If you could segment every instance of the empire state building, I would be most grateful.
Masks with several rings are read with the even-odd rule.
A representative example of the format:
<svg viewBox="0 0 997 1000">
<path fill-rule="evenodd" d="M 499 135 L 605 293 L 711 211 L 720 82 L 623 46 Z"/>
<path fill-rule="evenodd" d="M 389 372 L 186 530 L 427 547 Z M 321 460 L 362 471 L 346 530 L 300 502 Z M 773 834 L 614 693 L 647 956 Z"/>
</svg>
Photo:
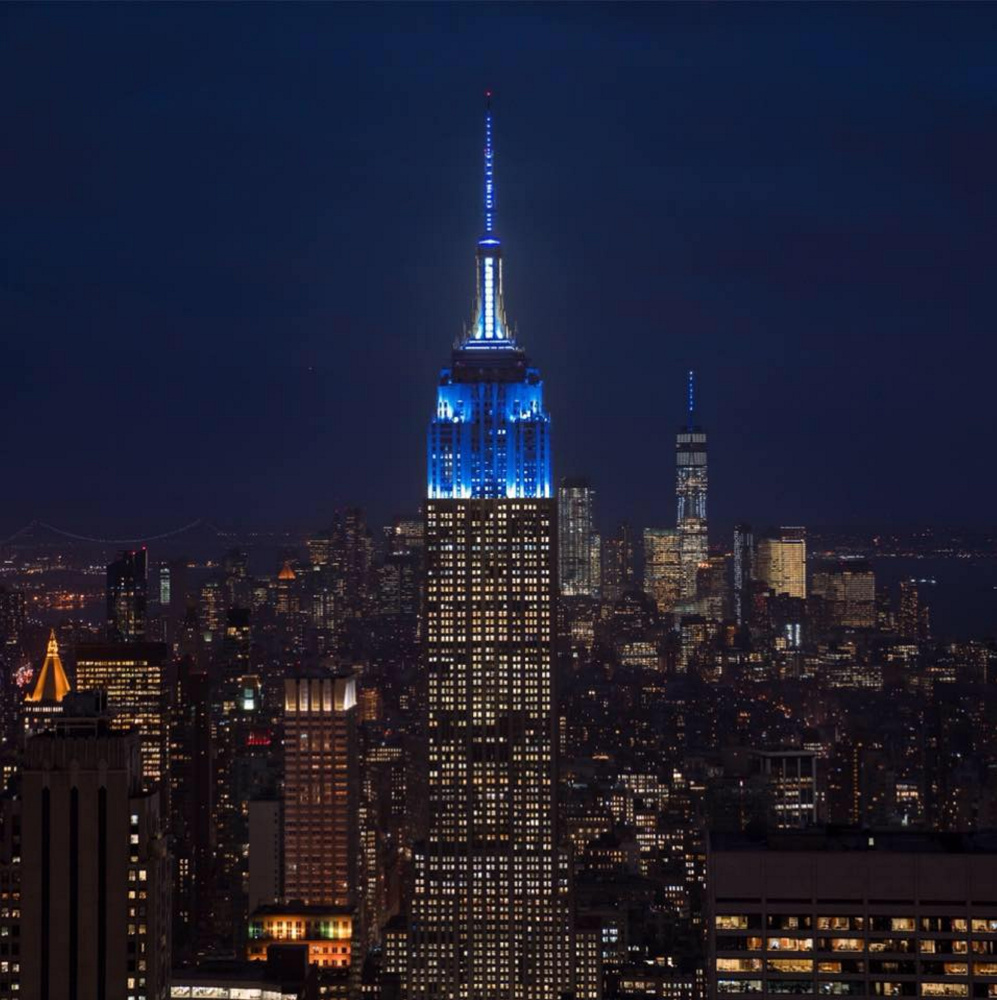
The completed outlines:
<svg viewBox="0 0 997 1000">
<path fill-rule="evenodd" d="M 553 631 L 556 588 L 556 501 L 552 498 L 548 412 L 544 409 L 542 379 L 517 343 L 503 308 L 502 244 L 495 234 L 492 123 L 490 107 L 485 118 L 483 233 L 476 246 L 476 314 L 439 378 L 436 406 L 428 431 L 428 498 L 426 504 L 425 664 L 428 706 L 428 840 L 416 851 L 408 978 L 409 996 L 482 1000 L 557 997 L 570 981 L 564 903 L 566 887 L 556 846 L 553 675 Z"/>
</svg>

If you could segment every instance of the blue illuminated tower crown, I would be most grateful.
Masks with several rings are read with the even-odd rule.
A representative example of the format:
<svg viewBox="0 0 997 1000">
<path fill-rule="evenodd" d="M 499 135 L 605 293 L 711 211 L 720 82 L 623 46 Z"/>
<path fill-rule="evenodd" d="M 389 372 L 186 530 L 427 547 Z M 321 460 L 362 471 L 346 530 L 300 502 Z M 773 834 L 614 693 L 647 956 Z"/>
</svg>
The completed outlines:
<svg viewBox="0 0 997 1000">
<path fill-rule="evenodd" d="M 550 418 L 543 405 L 543 384 L 538 370 L 529 366 L 525 353 L 519 348 L 505 316 L 502 275 L 502 246 L 494 230 L 495 206 L 494 157 L 490 92 L 485 114 L 484 181 L 484 228 L 476 248 L 476 307 L 472 323 L 454 349 L 451 366 L 441 371 L 435 414 L 430 423 L 428 438 L 428 498 L 450 498 L 551 497 L 550 442 Z"/>
</svg>

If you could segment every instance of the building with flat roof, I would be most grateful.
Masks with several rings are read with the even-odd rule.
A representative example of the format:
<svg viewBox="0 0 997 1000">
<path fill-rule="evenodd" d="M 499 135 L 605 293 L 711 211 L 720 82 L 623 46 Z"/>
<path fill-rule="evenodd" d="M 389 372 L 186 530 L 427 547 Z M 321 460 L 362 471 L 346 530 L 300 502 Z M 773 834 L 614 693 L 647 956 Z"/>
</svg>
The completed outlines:
<svg viewBox="0 0 997 1000">
<path fill-rule="evenodd" d="M 159 784 L 168 775 L 168 704 L 167 667 L 169 651 L 165 644 L 130 641 L 113 643 L 80 643 L 76 648 L 76 685 L 79 692 L 101 690 L 107 692 L 107 707 L 111 714 L 111 728 L 121 733 L 134 729 L 139 733 L 143 776 L 149 784 Z"/>
<path fill-rule="evenodd" d="M 803 831 L 775 831 L 765 835 L 711 834 L 708 852 L 708 979 L 710 997 L 750 994 L 761 997 L 795 995 L 870 997 L 997 997 L 997 834 L 948 834 L 902 831 L 879 832 L 852 828 L 818 827 Z"/>
<path fill-rule="evenodd" d="M 285 732 L 285 781 L 283 823 L 284 891 L 286 898 L 320 906 L 351 906 L 355 902 L 358 884 L 358 755 L 356 725 L 356 681 L 352 675 L 339 677 L 285 678 L 284 726 Z"/>
<path fill-rule="evenodd" d="M 269 949 L 275 945 L 307 945 L 307 962 L 322 968 L 346 968 L 350 967 L 354 926 L 353 910 L 347 907 L 313 906 L 294 901 L 286 904 L 267 904 L 259 907 L 250 914 L 248 932 L 247 957 L 249 961 L 266 961 Z"/>
</svg>

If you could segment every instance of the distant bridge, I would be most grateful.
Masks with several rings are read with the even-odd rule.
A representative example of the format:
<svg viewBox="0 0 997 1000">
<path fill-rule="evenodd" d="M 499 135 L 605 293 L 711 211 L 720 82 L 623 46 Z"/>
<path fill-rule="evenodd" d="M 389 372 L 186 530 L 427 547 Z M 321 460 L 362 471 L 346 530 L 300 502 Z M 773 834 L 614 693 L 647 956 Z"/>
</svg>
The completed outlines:
<svg viewBox="0 0 997 1000">
<path fill-rule="evenodd" d="M 228 537 L 231 533 L 226 533 L 201 517 L 189 523 L 169 531 L 148 536 L 131 538 L 101 538 L 89 536 L 65 530 L 38 519 L 34 519 L 5 539 L 0 539 L 0 545 L 6 545 L 39 532 L 49 532 L 76 541 L 106 545 L 139 545 L 171 538 L 199 528 L 203 528 L 219 537 Z"/>
</svg>

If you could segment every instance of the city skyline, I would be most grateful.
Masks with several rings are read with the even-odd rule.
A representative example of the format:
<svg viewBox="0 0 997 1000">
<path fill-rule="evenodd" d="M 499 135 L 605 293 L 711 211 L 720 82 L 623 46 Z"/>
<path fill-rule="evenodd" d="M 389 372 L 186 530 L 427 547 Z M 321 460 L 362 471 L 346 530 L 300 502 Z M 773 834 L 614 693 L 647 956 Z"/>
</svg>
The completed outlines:
<svg viewBox="0 0 997 1000">
<path fill-rule="evenodd" d="M 253 70 L 191 49 L 176 14 L 166 9 L 63 12 L 8 8 L 6 74 L 18 74 L 39 44 L 55 46 L 53 78 L 30 89 L 11 87 L 14 202 L 6 201 L 14 258 L 1 306 L 16 383 L 4 400 L 10 460 L 24 471 L 0 506 L 0 523 L 11 532 L 34 516 L 82 533 L 143 536 L 197 516 L 264 525 L 317 523 L 331 507 L 356 502 L 383 518 L 419 498 L 420 382 L 433 376 L 436 344 L 457 334 L 468 269 L 457 250 L 473 232 L 474 116 L 486 86 L 496 88 L 509 181 L 502 193 L 506 238 L 516 255 L 506 278 L 539 367 L 557 366 L 554 476 L 587 475 L 600 493 L 600 517 L 667 526 L 672 472 L 667 448 L 648 453 L 643 436 L 667 440 L 682 422 L 684 370 L 699 373 L 702 421 L 710 431 L 713 523 L 986 523 L 986 364 L 962 363 L 987 321 L 985 229 L 995 205 L 985 181 L 994 152 L 984 67 L 995 18 L 986 8 L 741 11 L 691 7 L 528 11 L 397 9 L 394 28 L 372 12 L 311 8 L 279 20 L 262 8 L 233 16 L 201 7 L 191 15 L 209 40 L 234 31 Z M 94 462 L 97 424 L 65 415 L 93 412 L 94 399 L 115 401 L 115 445 Z M 426 44 L 374 76 L 375 52 L 417 25 Z M 114 46 L 107 68 L 64 80 L 102 46 Z M 930 454 L 944 454 L 956 482 L 926 476 Z M 31 484 L 54 466 L 62 487 L 41 497 Z M 390 393 L 375 396 L 386 363 L 400 375 Z M 484 54 L 472 64 L 459 42 L 479 37 Z M 750 68 L 754 85 L 732 93 L 728 80 Z M 523 51 L 510 39 L 526 26 L 533 43 Z M 29 112 L 33 101 L 47 110 L 44 130 Z M 384 265 L 397 240 L 404 249 L 395 268 Z M 956 492 L 969 498 L 955 517 L 948 500 Z M 818 70 L 804 65 L 808 44 L 818 53 Z M 196 477 L 166 475 L 172 467 L 196 469 Z M 587 58 L 598 31 L 601 62 Z M 367 433 L 384 443 L 375 458 Z"/>
<path fill-rule="evenodd" d="M 872 206 L 873 173 L 812 159 L 821 142 L 862 159 L 877 113 L 890 106 L 921 35 L 898 33 L 893 8 L 801 6 L 304 6 L 191 6 L 151 7 L 11 7 L 18 35 L 45 34 L 38 102 L 85 49 L 93 71 L 53 99 L 63 124 L 16 121 L 12 140 L 54 144 L 82 125 L 71 113 L 99 91 L 103 117 L 59 163 L 91 166 L 37 212 L 38 231 L 13 228 L 19 266 L 4 303 L 31 303 L 42 326 L 65 289 L 78 290 L 80 330 L 105 310 L 107 328 L 80 345 L 38 329 L 9 399 L 13 510 L 22 480 L 36 484 L 27 526 L 0 535 L 0 1000 L 246 1000 L 725 1000 L 741 996 L 997 998 L 997 530 L 951 525 L 986 509 L 987 479 L 961 449 L 990 447 L 977 370 L 945 390 L 967 403 L 939 440 L 916 375 L 933 344 L 917 338 L 968 288 L 981 297 L 961 314 L 963 337 L 986 318 L 985 287 L 935 232 L 927 269 L 910 234 L 931 216 L 971 243 L 985 228 L 984 174 L 973 213 L 924 200 L 927 180 L 913 163 Z M 986 37 L 923 8 L 910 9 L 951 61 Z M 31 422 L 15 411 L 45 355 L 54 362 Z M 390 87 L 439 47 L 421 99 Z M 965 140 L 966 116 L 925 104 L 891 131 L 936 116 Z M 889 34 L 891 48 L 872 73 L 844 56 Z M 28 220 L 45 173 L 16 189 L 17 210 Z M 673 160 L 661 155 L 667 135 L 707 135 Z M 738 81 L 730 68 L 748 53 L 775 58 Z M 722 64 L 726 71 L 697 93 L 675 85 Z M 472 107 L 454 76 L 490 76 Z M 938 94 L 953 82 L 936 62 L 924 78 Z M 111 178 L 96 169 L 116 120 Z M 492 25 L 476 60 L 459 43 Z M 848 79 L 837 111 L 814 100 Z M 661 75 L 639 98 L 630 85 L 653 66 Z M 871 157 L 883 171 L 900 149 L 887 142 Z M 88 40 L 108 25 L 106 63 Z M 39 439 L 66 451 L 63 460 L 30 448 Z M 98 228 L 105 240 L 65 265 Z M 914 509 L 935 527 L 901 528 Z M 311 128 L 324 101 L 330 134 Z M 964 170 L 948 194 L 974 191 Z M 384 66 L 376 88 L 360 69 Z"/>
</svg>

